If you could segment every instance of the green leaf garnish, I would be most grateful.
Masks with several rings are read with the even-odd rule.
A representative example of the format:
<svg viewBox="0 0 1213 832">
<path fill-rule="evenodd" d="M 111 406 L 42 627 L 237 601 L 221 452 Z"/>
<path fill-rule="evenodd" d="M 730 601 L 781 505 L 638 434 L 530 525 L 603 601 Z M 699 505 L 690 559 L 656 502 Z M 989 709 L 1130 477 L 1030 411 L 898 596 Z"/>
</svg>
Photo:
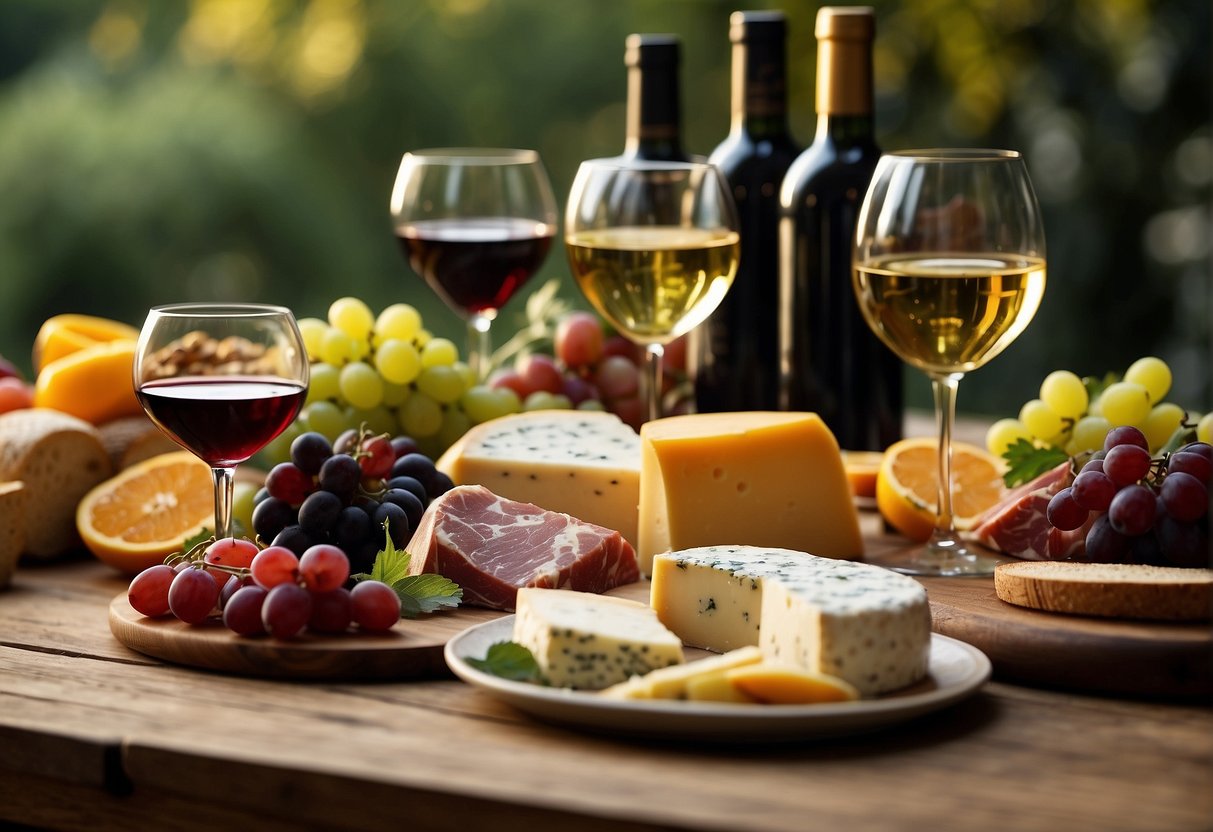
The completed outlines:
<svg viewBox="0 0 1213 832">
<path fill-rule="evenodd" d="M 401 617 L 413 619 L 424 613 L 431 613 L 442 609 L 459 607 L 462 599 L 462 589 L 452 581 L 440 575 L 434 574 L 422 574 L 407 577 L 390 584 L 401 600 Z"/>
<path fill-rule="evenodd" d="M 523 682 L 542 682 L 539 666 L 530 650 L 523 645 L 510 641 L 494 643 L 490 646 L 484 659 L 467 658 L 468 664 L 480 671 L 503 678 Z"/>
<path fill-rule="evenodd" d="M 197 534 L 185 539 L 182 548 L 182 552 L 189 552 L 200 544 L 209 542 L 214 539 L 213 532 L 208 528 L 203 527 Z"/>
<path fill-rule="evenodd" d="M 1020 438 L 1004 452 L 1003 457 L 1009 466 L 1004 476 L 1004 481 L 1008 488 L 1028 482 L 1067 460 L 1068 456 L 1063 450 L 1054 446 L 1037 447 L 1027 440 Z"/>
<path fill-rule="evenodd" d="M 355 581 L 374 580 L 382 582 L 391 586 L 397 582 L 409 576 L 410 553 L 405 550 L 397 550 L 394 545 L 388 532 L 388 522 L 384 521 L 385 547 L 379 551 L 373 564 L 371 573 L 358 573 L 352 576 Z"/>
</svg>

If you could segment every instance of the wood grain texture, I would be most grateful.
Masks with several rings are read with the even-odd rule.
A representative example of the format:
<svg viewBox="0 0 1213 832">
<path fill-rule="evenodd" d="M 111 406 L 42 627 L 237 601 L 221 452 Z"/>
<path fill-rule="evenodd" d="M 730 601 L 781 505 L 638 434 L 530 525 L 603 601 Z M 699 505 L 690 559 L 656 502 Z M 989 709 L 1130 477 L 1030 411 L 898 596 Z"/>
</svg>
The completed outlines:
<svg viewBox="0 0 1213 832">
<path fill-rule="evenodd" d="M 1100 617 L 1179 621 L 1208 621 L 1213 615 L 1213 570 L 1121 564 L 1104 564 L 1045 561 L 1000 564 L 995 570 L 994 585 L 996 595 L 1005 602 L 1032 609 Z"/>
</svg>

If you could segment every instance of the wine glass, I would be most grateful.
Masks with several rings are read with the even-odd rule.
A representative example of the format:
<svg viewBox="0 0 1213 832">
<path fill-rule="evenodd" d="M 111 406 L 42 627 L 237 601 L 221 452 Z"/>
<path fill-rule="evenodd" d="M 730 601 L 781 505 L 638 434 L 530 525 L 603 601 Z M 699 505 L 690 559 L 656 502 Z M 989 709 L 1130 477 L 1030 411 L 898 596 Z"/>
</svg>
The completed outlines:
<svg viewBox="0 0 1213 832">
<path fill-rule="evenodd" d="M 215 491 L 215 535 L 218 540 L 231 536 L 232 491 L 235 470 L 293 422 L 305 399 L 309 378 L 308 357 L 291 310 L 273 305 L 182 303 L 151 308 L 140 333 L 133 368 L 135 392 L 146 413 L 164 433 L 211 466 Z"/>
<path fill-rule="evenodd" d="M 925 548 L 893 555 L 878 563 L 911 575 L 989 575 L 999 559 L 967 549 L 956 533 L 953 522 L 951 480 L 951 433 L 959 380 L 1003 351 L 1029 324 L 1041 302 L 1046 282 L 1045 238 L 1039 208 L 1023 159 L 1018 152 L 997 150 L 935 149 L 884 154 L 879 160 L 858 217 L 853 284 L 863 315 L 878 337 L 903 360 L 924 371 L 932 381 L 939 434 L 937 526 Z"/>
<path fill-rule="evenodd" d="M 478 378 L 486 376 L 491 350 L 490 327 L 501 308 L 543 264 L 556 231 L 556 206 L 549 180 L 538 154 L 534 150 L 454 148 L 421 150 L 403 154 L 390 202 L 395 233 L 413 271 L 420 275 L 449 307 L 466 319 L 468 330 L 468 363 Z"/>
<path fill-rule="evenodd" d="M 715 310 L 730 288 L 738 265 L 740 246 L 736 208 L 723 177 L 715 166 L 699 162 L 663 162 L 614 158 L 583 161 L 572 186 L 566 212 L 566 248 L 573 275 L 588 300 L 620 333 L 647 350 L 644 393 L 649 420 L 661 417 L 661 362 L 665 346 L 706 319 Z"/>
</svg>

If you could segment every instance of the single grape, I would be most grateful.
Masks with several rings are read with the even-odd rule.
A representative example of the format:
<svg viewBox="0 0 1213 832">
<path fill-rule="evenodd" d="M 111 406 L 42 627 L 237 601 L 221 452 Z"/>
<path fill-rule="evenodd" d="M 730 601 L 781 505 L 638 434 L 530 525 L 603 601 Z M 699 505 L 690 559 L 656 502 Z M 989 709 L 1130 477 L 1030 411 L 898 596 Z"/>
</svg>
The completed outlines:
<svg viewBox="0 0 1213 832">
<path fill-rule="evenodd" d="M 415 477 L 408 475 L 395 475 L 385 483 L 386 488 L 391 489 L 402 489 L 412 493 L 422 505 L 428 504 L 428 494 L 423 484 Z"/>
<path fill-rule="evenodd" d="M 338 368 L 342 367 L 348 362 L 356 359 L 360 353 L 360 348 L 357 341 L 341 330 L 331 327 L 325 334 L 321 344 L 319 356 L 323 362 Z"/>
<path fill-rule="evenodd" d="M 324 461 L 333 454 L 333 445 L 324 435 L 314 431 L 310 431 L 300 435 L 291 443 L 291 460 L 298 469 L 309 476 L 313 476 L 319 473 L 320 468 Z"/>
<path fill-rule="evenodd" d="M 169 610 L 180 620 L 189 624 L 197 624 L 206 619 L 219 600 L 220 587 L 208 572 L 200 568 L 188 568 L 175 574 L 168 591 Z"/>
<path fill-rule="evenodd" d="M 1209 492 L 1203 481 L 1192 475 L 1181 471 L 1171 471 L 1165 478 L 1159 491 L 1159 498 L 1168 515 L 1181 522 L 1194 522 L 1205 516 L 1209 508 Z"/>
<path fill-rule="evenodd" d="M 443 416 L 442 407 L 433 399 L 427 395 L 417 392 L 411 396 L 399 409 L 400 426 L 407 434 L 416 438 L 423 438 L 435 435 L 441 427 Z"/>
<path fill-rule="evenodd" d="M 228 575 L 222 584 L 218 604 L 220 610 L 225 609 L 228 602 L 234 594 L 239 589 L 244 586 L 252 584 L 251 578 L 246 579 L 236 575 Z M 218 575 L 213 576 L 218 579 Z"/>
<path fill-rule="evenodd" d="M 284 462 L 276 465 L 271 469 L 266 478 L 265 485 L 271 496 L 284 501 L 293 506 L 298 506 L 313 490 L 314 484 L 311 476 L 303 471 L 292 462 Z"/>
<path fill-rule="evenodd" d="M 351 428 L 342 431 L 333 443 L 333 454 L 345 454 L 352 455 L 357 449 L 360 439 L 360 432 L 358 428 Z"/>
<path fill-rule="evenodd" d="M 1081 379 L 1074 373 L 1060 369 L 1049 374 L 1042 383 L 1039 393 L 1040 398 L 1048 408 L 1062 418 L 1076 420 L 1086 412 L 1089 402 L 1088 392 Z"/>
<path fill-rule="evenodd" d="M 1148 451 L 1150 446 L 1143 432 L 1135 427 L 1126 424 L 1126 426 L 1116 427 L 1109 431 L 1104 441 L 1103 450 L 1108 451 L 1119 445 L 1134 445 Z"/>
<path fill-rule="evenodd" d="M 339 387 L 342 397 L 352 406 L 362 409 L 374 408 L 382 402 L 383 392 L 382 378 L 372 366 L 362 361 L 351 361 L 340 370 Z"/>
<path fill-rule="evenodd" d="M 410 529 L 416 529 L 424 512 L 424 503 L 411 491 L 400 488 L 390 488 L 382 495 L 382 501 L 393 503 L 399 506 L 405 511 Z"/>
<path fill-rule="evenodd" d="M 394 546 L 398 548 L 403 547 L 409 540 L 410 527 L 408 517 L 404 509 L 394 503 L 388 502 L 382 504 L 376 509 L 372 518 L 372 524 L 374 528 L 379 529 L 383 528 L 385 521 L 388 525 L 388 532 Z"/>
<path fill-rule="evenodd" d="M 271 545 L 287 549 L 298 557 L 314 543 L 312 537 L 297 524 L 287 526 L 273 538 Z"/>
<path fill-rule="evenodd" d="M 308 430 L 316 431 L 331 439 L 339 435 L 346 427 L 345 415 L 341 407 L 330 401 L 325 400 L 315 402 L 307 406 L 301 413 L 301 417 Z"/>
<path fill-rule="evenodd" d="M 296 522 L 296 510 L 286 501 L 273 497 L 268 497 L 254 508 L 252 519 L 253 528 L 257 536 L 264 540 L 272 540 L 286 527 Z"/>
<path fill-rule="evenodd" d="M 420 350 L 423 350 L 428 343 L 434 338 L 433 334 L 428 330 L 424 328 L 419 329 L 415 336 L 411 339 L 413 344 Z"/>
<path fill-rule="evenodd" d="M 564 378 L 563 395 L 576 407 L 588 400 L 598 398 L 598 392 L 592 383 L 578 376 L 570 375 Z"/>
<path fill-rule="evenodd" d="M 421 359 L 423 368 L 452 364 L 458 360 L 458 350 L 453 342 L 445 338 L 434 337 L 429 339 L 421 349 Z"/>
<path fill-rule="evenodd" d="M 1079 419 L 1075 424 L 1072 430 L 1072 441 L 1081 452 L 1089 450 L 1098 450 L 1103 448 L 1105 439 L 1112 426 L 1104 417 L 1088 415 Z"/>
<path fill-rule="evenodd" d="M 644 359 L 644 349 L 620 334 L 614 334 L 605 339 L 603 347 L 603 360 L 613 356 L 624 358 L 634 365 L 639 365 Z"/>
<path fill-rule="evenodd" d="M 305 589 L 293 583 L 281 583 L 269 590 L 263 602 L 261 613 L 263 626 L 274 638 L 285 639 L 295 637 L 304 629 L 310 618 L 312 610 L 311 594 Z"/>
<path fill-rule="evenodd" d="M 417 379 L 422 370 L 422 359 L 420 351 L 409 341 L 395 338 L 390 338 L 382 343 L 377 349 L 375 357 L 375 365 L 384 380 L 396 384 L 407 385 Z"/>
<path fill-rule="evenodd" d="M 1050 441 L 1061 434 L 1065 426 L 1060 415 L 1054 411 L 1040 399 L 1032 399 L 1025 403 L 1020 410 L 1018 419 L 1032 435 L 1040 439 Z"/>
<path fill-rule="evenodd" d="M 383 385 L 383 398 L 381 406 L 389 410 L 394 410 L 404 403 L 411 396 L 412 390 L 409 384 L 400 384 L 384 380 Z M 393 430 L 395 427 L 395 422 L 393 422 Z"/>
<path fill-rule="evenodd" d="M 320 470 L 319 477 L 319 484 L 322 489 L 333 493 L 343 498 L 347 498 L 354 493 L 362 477 L 362 468 L 353 457 L 347 454 L 336 454 L 325 461 Z"/>
<path fill-rule="evenodd" d="M 1106 388 L 1101 396 L 1102 415 L 1114 426 L 1142 426 L 1151 409 L 1150 398 L 1144 386 L 1130 382 L 1117 382 Z"/>
<path fill-rule="evenodd" d="M 1047 518 L 1052 526 L 1063 531 L 1069 531 L 1077 529 L 1085 523 L 1089 516 L 1089 510 L 1081 507 L 1073 500 L 1071 488 L 1063 488 L 1050 499 L 1047 508 Z"/>
<path fill-rule="evenodd" d="M 389 473 L 397 456 L 386 433 L 366 438 L 360 445 L 357 459 L 364 478 L 385 478 Z"/>
<path fill-rule="evenodd" d="M 520 401 L 532 392 L 524 378 L 515 370 L 511 368 L 500 368 L 489 375 L 488 386 L 495 390 L 508 389 L 512 391 Z"/>
<path fill-rule="evenodd" d="M 1213 566 L 1210 556 L 1208 534 L 1203 524 L 1182 522 L 1164 513 L 1157 518 L 1157 534 L 1164 557 L 1172 565 L 1184 567 L 1209 567 Z"/>
<path fill-rule="evenodd" d="M 540 390 L 529 395 L 523 403 L 523 410 L 528 412 L 533 411 L 560 409 L 565 410 L 572 409 L 572 402 L 562 394 L 553 394 Z"/>
<path fill-rule="evenodd" d="M 1124 562 L 1129 552 L 1129 539 L 1114 529 L 1107 514 L 1101 514 L 1094 522 L 1085 539 L 1085 559 L 1092 562 L 1109 563 L 1117 563 Z"/>
<path fill-rule="evenodd" d="M 135 576 L 128 588 L 128 601 L 135 610 L 148 617 L 158 617 L 170 612 L 169 591 L 177 572 L 171 567 L 164 564 L 159 564 L 143 570 Z"/>
<path fill-rule="evenodd" d="M 1031 441 L 1033 435 L 1018 419 L 1004 418 L 993 423 L 988 430 L 986 436 L 986 446 L 990 453 L 1000 457 L 1013 445 L 1021 439 Z"/>
<path fill-rule="evenodd" d="M 397 459 L 391 470 L 391 480 L 400 477 L 411 477 L 421 484 L 424 490 L 424 495 L 417 495 L 426 500 L 431 499 L 437 495 L 432 488 L 437 470 L 433 460 L 421 453 L 411 453 Z"/>
<path fill-rule="evenodd" d="M 439 447 L 444 449 L 449 447 L 461 438 L 471 428 L 471 421 L 465 412 L 457 407 L 446 407 L 444 411 L 442 424 L 435 438 Z"/>
<path fill-rule="evenodd" d="M 256 496 L 260 490 L 254 482 L 238 481 L 233 485 L 232 514 L 233 522 L 238 526 L 241 534 L 253 534 L 252 515 L 256 505 Z"/>
<path fill-rule="evenodd" d="M 1091 511 L 1102 512 L 1107 511 L 1117 491 L 1117 485 L 1102 471 L 1084 471 L 1077 475 L 1071 487 L 1072 497 L 1078 505 Z"/>
<path fill-rule="evenodd" d="M 268 594 L 267 590 L 258 585 L 241 586 L 232 596 L 223 607 L 223 623 L 230 630 L 242 636 L 264 635 L 267 631 L 262 618 L 263 607 Z"/>
<path fill-rule="evenodd" d="M 369 336 L 375 319 L 369 307 L 362 300 L 352 297 L 343 297 L 333 301 L 328 310 L 328 321 L 330 325 L 340 330 L 354 340 L 366 340 Z"/>
<path fill-rule="evenodd" d="M 1171 454 L 1168 460 L 1168 473 L 1174 473 L 1183 472 L 1191 475 L 1202 483 L 1209 483 L 1213 472 L 1213 462 L 1207 457 L 1195 452 L 1188 450 L 1190 446 L 1186 446 Z"/>
<path fill-rule="evenodd" d="M 574 311 L 562 317 L 557 325 L 553 344 L 556 355 L 565 366 L 571 368 L 588 367 L 597 363 L 603 354 L 604 334 L 601 323 L 597 317 L 591 313 L 583 311 Z"/>
<path fill-rule="evenodd" d="M 281 584 L 296 582 L 298 578 L 299 558 L 290 550 L 280 545 L 273 545 L 261 551 L 252 561 L 251 570 L 252 577 L 256 584 L 266 589 L 270 589 Z"/>
<path fill-rule="evenodd" d="M 326 544 L 317 544 L 305 551 L 299 561 L 299 573 L 307 588 L 313 592 L 328 592 L 341 587 L 349 576 L 350 568 L 348 557 L 339 547 Z"/>
<path fill-rule="evenodd" d="M 372 529 L 371 517 L 362 509 L 356 506 L 346 506 L 340 513 L 333 527 L 333 536 L 336 542 L 347 554 L 354 547 L 367 539 Z"/>
<path fill-rule="evenodd" d="M 1151 466 L 1151 457 L 1148 451 L 1135 445 L 1119 445 L 1110 449 L 1103 461 L 1104 472 L 1117 486 L 1125 486 L 1137 482 L 1146 476 Z"/>
<path fill-rule="evenodd" d="M 1103 462 L 1102 457 L 1097 459 L 1093 458 L 1089 459 L 1083 466 L 1080 472 L 1095 471 L 1093 472 L 1104 473 Z"/>
<path fill-rule="evenodd" d="M 1153 407 L 1142 426 L 1142 430 L 1147 439 L 1151 450 L 1161 448 L 1171 437 L 1180 426 L 1186 414 L 1184 410 L 1176 404 L 1168 402 L 1164 402 Z"/>
<path fill-rule="evenodd" d="M 447 364 L 425 368 L 416 379 L 416 386 L 417 390 L 442 404 L 449 404 L 458 400 L 465 390 L 463 379 L 453 367 Z"/>
<path fill-rule="evenodd" d="M 399 339 L 405 341 L 410 341 L 417 335 L 422 325 L 422 319 L 420 313 L 409 304 L 398 303 L 390 305 L 381 311 L 375 321 L 373 329 L 375 336 L 382 341 L 389 339 Z"/>
<path fill-rule="evenodd" d="M 319 359 L 323 339 L 329 328 L 328 324 L 324 321 L 313 317 L 305 317 L 297 320 L 297 325 L 310 361 L 314 362 Z"/>
<path fill-rule="evenodd" d="M 309 385 L 305 405 L 318 401 L 336 399 L 339 394 L 339 369 L 326 363 L 320 362 L 311 365 L 309 369 Z"/>
<path fill-rule="evenodd" d="M 1186 453 L 1191 453 L 1199 455 L 1213 462 L 1213 446 L 1204 440 L 1185 444 L 1180 450 Z"/>
<path fill-rule="evenodd" d="M 1129 485 L 1118 492 L 1109 506 L 1107 515 L 1114 529 L 1118 532 L 1130 537 L 1143 534 L 1153 526 L 1157 511 L 1157 499 L 1151 490 L 1141 485 Z"/>
<path fill-rule="evenodd" d="M 615 413 L 624 423 L 638 431 L 647 418 L 647 404 L 640 396 L 633 395 L 629 397 L 611 400 L 608 406 L 608 410 Z"/>
<path fill-rule="evenodd" d="M 426 490 L 435 498 L 454 488 L 454 484 L 450 477 L 445 473 L 437 470 Z"/>
<path fill-rule="evenodd" d="M 516 363 L 516 369 L 523 379 L 529 392 L 528 396 L 538 392 L 546 392 L 550 394 L 560 393 L 563 388 L 563 374 L 553 358 L 540 352 L 521 357 Z"/>
<path fill-rule="evenodd" d="M 395 458 L 399 458 L 410 453 L 416 453 L 418 449 L 417 443 L 410 436 L 399 435 L 392 438 L 390 442 Z"/>
<path fill-rule="evenodd" d="M 582 401 L 576 405 L 576 409 L 580 411 L 606 412 L 606 407 L 600 400 L 593 398 Z"/>
<path fill-rule="evenodd" d="M 307 627 L 311 631 L 327 634 L 336 634 L 345 633 L 352 621 L 352 607 L 350 591 L 341 587 L 328 592 L 312 593 L 312 608 Z"/>
<path fill-rule="evenodd" d="M 640 375 L 637 365 L 623 356 L 614 355 L 604 358 L 595 372 L 594 383 L 603 396 L 610 400 L 630 398 L 638 393 Z"/>
<path fill-rule="evenodd" d="M 253 560 L 260 550 L 256 544 L 246 539 L 230 538 L 224 538 L 211 543 L 206 549 L 204 555 L 204 563 L 219 565 L 235 568 L 248 568 Z"/>
<path fill-rule="evenodd" d="M 298 523 L 301 529 L 313 539 L 324 539 L 332 528 L 344 506 L 343 500 L 334 493 L 320 489 L 308 497 L 299 508 Z"/>
<path fill-rule="evenodd" d="M 373 632 L 386 631 L 392 628 L 400 618 L 400 599 L 391 587 L 379 581 L 368 580 L 357 583 L 351 592 L 351 610 L 353 621 L 362 629 Z"/>
<path fill-rule="evenodd" d="M 455 362 L 451 366 L 463 382 L 463 389 L 468 389 L 478 383 L 480 379 L 476 372 L 472 370 L 471 366 L 465 361 L 460 360 Z"/>
<path fill-rule="evenodd" d="M 1127 369 L 1123 377 L 1124 381 L 1138 384 L 1145 389 L 1151 402 L 1161 402 L 1171 387 L 1172 379 L 1172 374 L 1168 365 L 1158 357 L 1148 356 L 1137 360 Z"/>
<path fill-rule="evenodd" d="M 1213 410 L 1200 418 L 1197 424 L 1196 432 L 1198 440 L 1203 443 L 1213 443 Z"/>
</svg>

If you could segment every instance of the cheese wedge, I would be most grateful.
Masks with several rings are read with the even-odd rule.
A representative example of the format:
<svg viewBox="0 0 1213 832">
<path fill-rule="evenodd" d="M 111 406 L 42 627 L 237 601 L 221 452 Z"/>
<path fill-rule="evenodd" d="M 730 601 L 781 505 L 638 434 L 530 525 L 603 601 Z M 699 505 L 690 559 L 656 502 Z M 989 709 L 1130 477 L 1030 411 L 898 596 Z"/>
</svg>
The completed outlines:
<svg viewBox="0 0 1213 832">
<path fill-rule="evenodd" d="M 711 684 L 710 680 L 723 680 L 728 671 L 760 662 L 762 658 L 762 652 L 755 646 L 749 646 L 723 654 L 679 665 L 654 670 L 642 676 L 635 676 L 627 681 L 608 688 L 602 692 L 602 696 L 621 699 L 690 699 L 690 687 L 703 684 Z M 722 699 L 728 701 L 746 701 L 745 697 Z M 705 693 L 697 698 L 709 698 Z M 712 697 L 720 701 L 723 697 Z"/>
<path fill-rule="evenodd" d="M 642 426 L 639 524 L 637 550 L 642 572 L 651 574 L 653 556 L 660 552 L 718 544 L 766 546 L 811 552 L 822 557 L 859 558 L 864 552 L 857 514 L 836 440 L 816 413 L 741 412 L 686 415 L 652 421 Z"/>
</svg>

